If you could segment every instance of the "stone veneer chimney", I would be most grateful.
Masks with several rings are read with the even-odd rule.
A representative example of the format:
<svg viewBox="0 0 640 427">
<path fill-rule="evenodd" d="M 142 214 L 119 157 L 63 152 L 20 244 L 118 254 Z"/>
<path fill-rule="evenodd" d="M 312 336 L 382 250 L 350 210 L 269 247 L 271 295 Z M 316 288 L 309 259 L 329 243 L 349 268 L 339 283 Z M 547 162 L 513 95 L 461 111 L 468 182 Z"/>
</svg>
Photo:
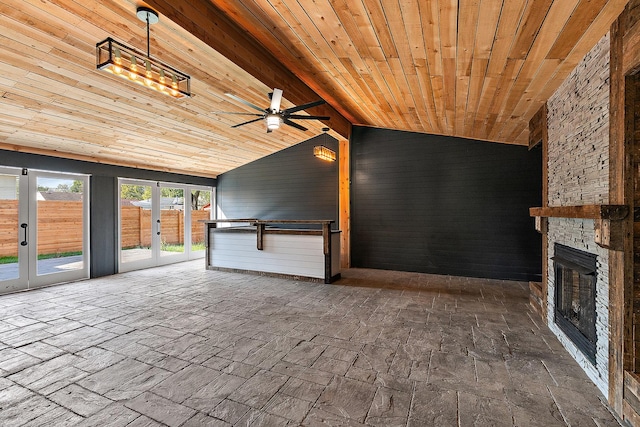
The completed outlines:
<svg viewBox="0 0 640 427">
<path fill-rule="evenodd" d="M 548 138 L 548 193 L 549 207 L 601 204 L 608 204 L 609 184 L 609 69 L 610 37 L 607 33 L 584 58 L 548 101 L 547 106 Z M 605 396 L 608 394 L 609 362 L 609 317 L 608 250 L 595 244 L 594 229 L 594 219 L 548 218 L 548 259 L 547 313 L 548 325 Z M 596 308 L 597 315 L 596 323 L 597 349 L 595 366 L 553 322 L 555 280 L 553 263 L 550 258 L 554 256 L 554 243 L 561 244 L 597 255 Z"/>
</svg>

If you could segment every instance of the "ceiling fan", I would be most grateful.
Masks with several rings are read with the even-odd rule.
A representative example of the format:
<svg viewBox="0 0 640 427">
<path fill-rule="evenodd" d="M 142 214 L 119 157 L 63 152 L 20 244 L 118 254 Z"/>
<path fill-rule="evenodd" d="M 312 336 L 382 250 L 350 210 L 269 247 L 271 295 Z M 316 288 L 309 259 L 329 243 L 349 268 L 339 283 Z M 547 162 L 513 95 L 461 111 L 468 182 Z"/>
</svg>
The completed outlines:
<svg viewBox="0 0 640 427">
<path fill-rule="evenodd" d="M 237 96 L 230 93 L 226 93 L 227 96 L 248 106 L 262 113 L 259 114 L 255 113 L 229 112 L 215 112 L 218 114 L 227 114 L 256 116 L 257 118 L 238 124 L 231 126 L 235 128 L 265 119 L 267 127 L 267 133 L 279 128 L 281 123 L 305 131 L 309 129 L 291 120 L 330 120 L 328 116 L 297 115 L 293 113 L 324 104 L 325 100 L 320 100 L 289 108 L 284 110 L 280 110 L 280 106 L 283 92 L 281 89 L 274 88 L 273 92 L 268 95 L 271 101 L 268 108 L 261 108 Z"/>
</svg>

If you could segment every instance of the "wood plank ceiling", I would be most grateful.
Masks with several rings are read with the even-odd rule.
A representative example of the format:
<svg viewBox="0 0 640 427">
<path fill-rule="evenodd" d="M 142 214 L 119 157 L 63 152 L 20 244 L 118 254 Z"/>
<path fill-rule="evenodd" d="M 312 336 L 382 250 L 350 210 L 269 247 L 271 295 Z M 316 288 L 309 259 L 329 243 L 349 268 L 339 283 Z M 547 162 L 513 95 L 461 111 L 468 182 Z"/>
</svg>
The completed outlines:
<svg viewBox="0 0 640 427">
<path fill-rule="evenodd" d="M 272 87 L 284 88 L 284 108 L 323 98 L 331 105 L 310 110 L 311 114 L 330 114 L 331 135 L 340 139 L 348 136 L 349 123 L 526 145 L 529 120 L 591 47 L 603 36 L 628 0 L 245 0 L 236 3 L 223 0 L 147 0 L 147 4 L 161 12 L 160 22 L 151 27 L 151 54 L 191 75 L 194 98 L 177 101 L 95 70 L 95 44 L 108 36 L 141 49 L 145 47 L 145 25 L 135 17 L 136 0 L 0 0 L 0 148 L 206 176 L 216 175 L 322 133 L 323 122 L 305 121 L 306 133 L 286 126 L 268 135 L 262 122 L 232 129 L 239 116 L 221 115 L 214 111 L 252 111 L 223 94 L 231 92 L 260 106 L 267 105 L 266 95 Z"/>
</svg>

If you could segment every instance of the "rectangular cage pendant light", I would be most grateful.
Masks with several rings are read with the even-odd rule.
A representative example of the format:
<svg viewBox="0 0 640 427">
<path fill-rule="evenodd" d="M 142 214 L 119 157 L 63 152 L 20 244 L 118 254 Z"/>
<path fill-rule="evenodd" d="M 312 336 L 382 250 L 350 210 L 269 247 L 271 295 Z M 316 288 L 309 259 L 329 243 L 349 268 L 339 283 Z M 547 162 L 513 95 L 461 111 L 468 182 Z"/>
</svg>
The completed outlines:
<svg viewBox="0 0 640 427">
<path fill-rule="evenodd" d="M 330 161 L 336 161 L 336 152 L 325 146 L 321 145 L 319 146 L 315 146 L 314 149 L 314 156 L 323 160 Z"/>
<path fill-rule="evenodd" d="M 96 57 L 97 69 L 109 72 L 120 77 L 147 87 L 156 91 L 175 98 L 191 97 L 189 76 L 149 56 L 140 50 L 125 45 L 116 41 L 109 37 L 96 45 Z"/>
</svg>

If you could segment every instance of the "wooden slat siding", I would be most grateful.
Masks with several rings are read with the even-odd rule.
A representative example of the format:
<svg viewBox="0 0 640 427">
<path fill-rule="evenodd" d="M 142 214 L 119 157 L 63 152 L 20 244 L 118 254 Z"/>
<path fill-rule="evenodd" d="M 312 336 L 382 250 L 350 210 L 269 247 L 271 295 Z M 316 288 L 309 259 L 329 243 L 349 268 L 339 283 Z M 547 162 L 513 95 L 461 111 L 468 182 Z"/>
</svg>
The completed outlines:
<svg viewBox="0 0 640 427">
<path fill-rule="evenodd" d="M 472 79 L 471 79 L 467 111 L 465 119 L 465 136 L 472 137 L 477 134 L 478 129 L 482 128 L 482 124 L 479 122 L 478 107 L 482 96 L 482 92 L 486 82 L 487 70 L 496 34 L 497 27 L 502 9 L 501 7 L 480 7 L 477 27 L 473 57 L 473 63 L 471 73 Z"/>
<path fill-rule="evenodd" d="M 625 420 L 632 425 L 640 425 L 640 378 L 634 373 L 625 371 L 624 376 L 624 396 L 623 415 Z"/>
<path fill-rule="evenodd" d="M 624 355 L 631 350 L 628 340 L 632 337 L 625 329 L 632 325 L 628 315 L 632 301 L 632 286 L 628 286 L 629 270 L 633 264 L 631 259 L 627 265 L 627 252 L 631 252 L 630 242 L 625 238 L 623 244 L 624 251 L 609 251 L 609 385 L 608 402 L 617 414 L 624 414 L 624 371 L 633 369 L 630 358 Z M 625 80 L 622 61 L 623 43 L 622 37 L 626 29 L 626 13 L 623 13 L 611 27 L 611 42 L 610 65 L 611 81 L 609 152 L 609 203 L 622 204 L 632 203 L 633 190 L 626 181 L 632 182 L 629 167 L 625 159 L 627 151 L 625 132 Z"/>
<path fill-rule="evenodd" d="M 18 219 L 18 200 L 2 200 L 0 203 L 0 257 L 5 256 L 18 256 L 19 240 L 21 236 Z"/>
<path fill-rule="evenodd" d="M 171 20 L 198 37 L 208 45 L 269 87 L 278 87 L 283 86 L 287 91 L 286 98 L 298 105 L 318 98 L 317 94 L 283 65 L 282 61 L 278 60 L 267 51 L 249 35 L 221 13 L 211 2 L 203 0 L 192 1 L 187 4 L 178 5 L 173 2 L 162 0 L 148 0 L 148 4 Z M 343 137 L 348 138 L 350 131 L 350 121 L 329 105 L 318 106 L 314 111 L 321 115 L 327 115 L 332 117 L 326 124 Z"/>
<path fill-rule="evenodd" d="M 292 145 L 306 136 L 293 128 L 266 135 L 260 123 L 232 130 L 236 117 L 211 114 L 211 110 L 247 110 L 223 95 L 231 91 L 258 104 L 274 85 L 290 85 L 293 91 L 285 103 L 310 101 L 308 96 L 293 86 L 302 82 L 325 99 L 349 121 L 374 126 L 457 135 L 526 145 L 526 126 L 532 115 L 605 31 L 627 1 L 623 0 L 555 0 L 542 20 L 548 0 L 513 1 L 479 0 L 420 2 L 402 0 L 394 8 L 377 0 L 338 0 L 261 2 L 254 0 L 235 2 L 202 0 L 180 4 L 166 0 L 151 1 L 171 9 L 196 36 L 188 33 L 163 13 L 159 24 L 152 26 L 152 51 L 167 62 L 180 65 L 193 76 L 193 98 L 178 103 L 94 70 L 94 43 L 109 35 L 135 46 L 144 47 L 144 26 L 135 16 L 134 0 L 67 2 L 6 0 L 0 9 L 0 53 L 9 60 L 0 64 L 3 87 L 0 91 L 0 147 L 46 154 L 64 153 L 72 158 L 173 171 L 212 176 Z M 214 36 L 231 55 L 253 69 L 257 79 L 201 41 L 211 42 Z M 485 58 L 477 48 L 479 40 L 491 42 Z M 318 133 L 322 123 L 313 123 L 310 133 Z M 637 49 L 626 49 L 625 56 L 637 55 Z M 225 13 L 212 13 L 216 6 Z M 235 141 L 245 141 L 240 149 Z"/>
<path fill-rule="evenodd" d="M 459 0 L 458 5 L 458 14 L 457 49 L 456 55 L 457 59 L 456 67 L 457 79 L 456 85 L 455 128 L 464 132 L 470 87 L 472 68 L 474 57 L 474 51 L 476 35 L 479 29 L 477 28 L 479 12 L 480 0 Z M 461 31 L 458 29 L 465 29 Z"/>
<path fill-rule="evenodd" d="M 325 257 L 323 253 L 323 236 L 289 235 L 265 235 L 264 250 L 260 251 L 256 250 L 255 239 L 255 233 L 211 233 L 210 240 L 211 263 L 213 267 L 219 267 L 235 269 L 261 271 L 265 272 L 295 275 L 324 279 L 325 275 Z"/>
<path fill-rule="evenodd" d="M 240 76 L 231 81 L 228 75 L 241 75 L 239 67 L 223 67 L 218 79 L 212 67 L 202 72 L 195 67 L 193 91 L 199 95 L 187 101 L 188 109 L 184 109 L 185 101 L 178 104 L 145 89 L 120 82 L 95 70 L 95 42 L 109 35 L 139 46 L 144 44 L 143 30 L 133 11 L 135 4 L 124 1 L 96 5 L 95 10 L 71 3 L 64 3 L 64 16 L 77 16 L 81 24 L 69 26 L 61 22 L 68 34 L 64 37 L 47 27 L 47 17 L 61 14 L 63 5 L 37 2 L 21 3 L 19 8 L 8 5 L 7 16 L 1 16 L 5 39 L 1 45 L 8 57 L 20 58 L 17 62 L 26 79 L 11 86 L 12 90 L 5 95 L 6 107 L 14 108 L 24 101 L 28 107 L 41 111 L 47 106 L 46 114 L 23 110 L 29 119 L 21 123 L 25 134 L 14 124 L 6 129 L 3 147 L 42 153 L 66 152 L 70 157 L 135 166 L 151 165 L 160 170 L 176 170 L 175 164 L 185 168 L 183 172 L 210 174 L 219 160 L 225 170 L 259 157 L 236 149 L 236 156 L 225 154 L 211 157 L 210 146 L 222 147 L 223 151 L 234 151 L 230 139 L 239 133 L 229 128 L 233 118 L 223 116 L 223 133 L 212 132 L 212 116 L 199 113 L 222 101 L 232 107 L 236 105 L 224 99 L 223 92 L 257 85 Z M 224 63 L 219 54 L 203 50 L 204 44 L 186 35 L 177 43 L 168 20 L 164 19 L 152 31 L 152 43 L 166 40 L 161 45 L 179 47 L 180 55 L 163 52 L 163 59 L 173 63 L 184 63 L 184 59 L 201 64 L 216 60 L 217 65 Z M 246 135 L 252 135 L 266 142 L 266 149 L 251 141 L 258 151 L 265 155 L 295 143 L 295 137 L 283 145 L 283 134 L 266 136 L 258 125 L 252 130 L 242 132 Z M 154 155 L 152 150 L 142 150 L 135 155 L 123 157 L 121 151 L 136 150 L 136 146 L 154 146 L 158 147 Z M 33 16 L 42 17 L 35 29 L 25 22 Z M 42 97 L 42 103 L 29 105 L 26 100 L 35 96 Z M 104 31 L 109 21 L 121 24 L 111 32 Z M 269 88 L 259 83 L 260 91 L 265 95 Z M 49 134 L 61 136 L 57 142 L 49 138 Z M 193 146 L 202 156 L 193 158 Z M 215 93 L 204 83 L 216 85 Z M 14 99 L 16 90 L 25 96 Z M 127 135 L 115 144 L 118 135 Z M 3 70 L 3 76 L 16 74 Z M 100 15 L 101 22 L 90 22 Z M 113 125 L 105 131 L 105 123 Z"/>
<path fill-rule="evenodd" d="M 640 99 L 640 79 L 635 72 L 640 65 L 640 58 L 626 53 L 626 49 L 637 49 L 640 36 L 640 2 L 634 0 L 630 2 L 625 12 L 612 27 L 612 46 L 616 46 L 615 58 L 612 51 L 612 109 L 611 113 L 613 130 L 613 118 L 616 118 L 615 129 L 619 138 L 624 138 L 626 151 L 619 155 L 626 155 L 631 163 L 629 174 L 626 178 L 624 189 L 630 203 L 630 208 L 634 210 L 640 205 L 640 171 L 637 170 L 640 163 L 640 117 L 638 103 Z M 618 274 L 624 278 L 622 295 L 623 311 L 620 322 L 625 322 L 619 326 L 624 336 L 615 335 L 617 339 L 624 338 L 617 345 L 617 350 L 623 353 L 624 383 L 623 398 L 623 414 L 626 421 L 635 425 L 640 425 L 640 413 L 639 386 L 637 374 L 640 370 L 640 261 L 637 254 L 640 253 L 640 216 L 636 213 L 633 219 L 633 225 L 630 229 L 630 237 L 624 241 L 631 240 L 630 247 L 625 253 L 625 257 L 617 262 L 628 263 L 623 266 L 617 265 Z M 625 187 L 630 184 L 634 186 L 630 191 Z M 614 81 L 618 90 L 614 96 Z M 616 67 L 614 76 L 613 68 L 614 62 Z M 622 118 L 620 111 L 625 111 Z M 621 393 L 616 389 L 616 396 Z M 617 110 L 613 108 L 615 102 Z"/>
<path fill-rule="evenodd" d="M 124 248 L 140 246 L 147 246 L 151 244 L 151 234 L 156 231 L 155 224 L 152 230 L 151 223 L 151 211 L 134 206 L 123 206 L 121 209 L 121 246 Z M 177 210 L 161 210 L 161 237 L 163 242 L 169 244 L 180 244 L 184 243 L 184 212 Z M 204 220 L 209 218 L 209 212 L 205 211 L 192 211 L 192 243 L 204 242 L 204 231 L 197 221 Z"/>
<path fill-rule="evenodd" d="M 191 211 L 191 240 L 192 244 L 200 243 L 204 243 L 205 237 L 204 229 L 200 221 L 210 219 L 210 211 L 201 210 Z"/>
<path fill-rule="evenodd" d="M 553 59 L 562 59 L 566 58 L 582 35 L 600 12 L 602 8 L 607 2 L 607 0 L 581 0 L 571 17 L 567 22 L 565 27 L 558 37 L 548 54 L 546 58 Z"/>
<path fill-rule="evenodd" d="M 629 215 L 629 207 L 626 205 L 583 205 L 579 206 L 565 206 L 543 207 L 533 207 L 529 209 L 530 216 L 569 218 L 604 219 L 608 219 L 616 221 L 626 219 Z"/>
<path fill-rule="evenodd" d="M 334 73 L 334 81 L 327 84 L 325 90 L 329 90 L 337 84 L 345 88 L 362 87 L 362 81 L 368 81 L 367 86 L 374 87 L 372 96 L 378 100 L 383 108 L 378 108 L 379 111 L 384 111 L 388 106 L 395 115 L 400 112 L 407 117 L 391 121 L 397 126 L 403 123 L 414 124 L 421 123 L 423 127 L 427 123 L 419 114 L 421 106 L 416 100 L 416 95 L 405 98 L 406 107 L 392 105 L 388 100 L 397 98 L 397 92 L 399 88 L 393 85 L 387 89 L 382 88 L 375 80 L 381 78 L 385 78 L 389 69 L 402 62 L 402 51 L 397 48 L 394 34 L 402 34 L 395 28 L 395 24 L 399 22 L 394 13 L 375 13 L 380 11 L 379 2 L 357 2 L 348 7 L 342 2 L 332 2 L 332 7 L 336 17 L 340 22 L 351 42 L 349 47 L 353 46 L 354 50 L 361 56 L 367 51 L 372 52 L 369 56 L 377 59 L 369 61 L 364 60 L 377 76 L 374 80 L 370 80 L 371 76 L 362 74 L 362 70 L 356 65 L 360 58 L 349 59 L 341 58 L 337 59 L 344 64 L 334 63 L 341 66 L 332 70 L 321 64 L 323 71 L 313 70 L 312 73 L 320 77 L 324 77 L 324 69 Z M 253 25 L 245 28 L 266 40 L 274 40 L 274 44 L 283 40 L 293 40 L 297 37 L 282 37 L 282 34 L 292 31 L 293 35 L 299 37 L 298 32 L 302 22 L 310 14 L 317 19 L 325 18 L 325 21 L 334 16 L 324 2 L 315 2 L 310 9 L 312 13 L 294 8 L 299 6 L 294 2 L 295 7 L 283 1 L 273 8 L 279 7 L 278 14 L 272 13 L 270 7 L 262 8 L 254 2 L 250 2 L 249 6 L 243 5 L 243 9 L 251 9 Z M 547 13 L 541 24 L 550 27 L 550 31 L 545 31 L 540 27 L 536 28 L 535 24 L 540 22 L 545 7 L 539 7 L 540 3 L 529 2 L 533 6 L 530 10 L 531 19 L 514 20 L 519 32 L 509 33 L 510 40 L 507 46 L 509 50 L 514 43 L 514 38 L 518 35 L 515 46 L 520 48 L 523 53 L 529 41 L 526 36 L 546 34 L 551 34 L 545 45 L 547 53 L 556 40 L 557 36 L 564 28 L 568 18 L 567 14 L 573 11 L 573 7 L 577 4 L 577 0 L 572 2 L 568 7 L 565 1 L 562 5 L 555 1 L 553 7 L 563 7 L 557 10 L 563 13 Z M 473 78 L 467 79 L 465 75 L 468 71 L 456 67 L 456 76 L 454 80 L 449 79 L 448 85 L 442 79 L 442 73 L 430 73 L 437 84 L 432 85 L 432 91 L 441 91 L 440 87 L 456 87 L 456 92 L 454 97 L 458 112 L 461 104 L 459 93 L 463 94 L 462 99 L 467 99 L 464 113 L 465 119 L 465 129 L 469 128 L 467 116 L 473 123 L 484 124 L 486 121 L 471 118 L 475 113 L 468 114 L 469 104 L 468 100 L 475 99 L 471 93 L 486 86 L 495 89 L 495 85 L 480 83 Z M 517 138 L 519 142 L 526 138 L 526 124 L 529 119 L 513 118 L 513 114 L 501 113 L 491 114 L 487 122 L 493 128 L 497 120 L 499 129 L 494 130 L 500 138 Z M 520 82 L 508 90 L 508 98 L 503 99 L 503 103 L 496 104 L 497 108 L 502 104 L 504 111 L 510 105 L 518 105 L 521 110 L 526 110 L 531 98 L 529 96 L 523 103 L 519 94 L 527 88 L 528 81 L 539 74 L 540 67 L 530 63 L 524 74 L 520 78 Z M 380 38 L 385 41 L 379 42 L 386 47 L 381 49 L 377 44 L 374 49 L 361 44 L 365 40 L 370 40 L 370 38 L 362 36 L 363 32 L 369 35 L 373 26 L 377 28 L 385 28 L 384 33 Z M 532 46 L 527 58 L 528 62 L 530 56 L 545 66 L 544 70 L 553 69 L 559 65 L 557 60 L 551 61 L 545 60 L 545 54 L 536 51 Z M 426 40 L 432 39 L 437 41 L 439 47 L 441 43 L 441 32 L 439 27 L 432 24 L 434 20 L 427 18 L 423 18 L 423 28 L 431 27 L 435 29 L 434 37 L 422 37 Z M 226 3 L 220 6 L 241 23 L 248 20 L 233 6 Z M 407 83 L 412 92 L 416 90 L 423 90 L 425 85 L 421 84 L 419 89 L 412 76 L 417 75 L 403 66 L 407 79 Z M 287 58 L 286 63 L 306 72 L 311 68 L 308 62 L 302 63 L 296 58 Z M 322 56 L 322 60 L 328 60 L 335 52 L 339 58 L 340 47 L 331 45 Z M 400 58 L 400 62 L 397 61 L 395 56 L 384 58 L 385 65 L 379 55 L 384 54 L 385 50 L 393 52 Z M 412 20 L 402 20 L 407 34 L 411 34 Z M 475 137 L 489 134 L 483 126 L 477 126 Z M 341 28 L 330 33 L 336 36 L 334 40 L 338 40 L 345 36 Z M 483 9 L 500 10 L 502 2 L 495 3 L 499 6 L 489 4 L 485 2 L 487 7 Z M 350 70 L 350 76 L 343 76 L 339 70 L 343 64 Z M 415 68 L 424 67 L 418 56 L 413 56 Z M 609 3 L 603 8 L 609 11 L 621 5 Z M 278 46 L 275 51 L 282 52 L 293 52 L 293 48 L 283 49 L 283 46 Z M 363 16 L 371 16 L 373 22 L 367 27 Z M 582 37 L 580 43 L 584 39 L 597 40 L 601 35 L 601 33 L 596 36 Z M 426 64 L 428 68 L 432 64 L 437 67 L 437 63 L 442 61 L 440 56 L 440 60 L 430 61 Z M 354 97 L 352 95 L 344 99 L 343 104 L 350 103 Z M 290 25 L 275 25 L 272 23 L 283 20 Z M 383 126 L 390 122 L 386 117 L 382 117 Z M 399 9 L 406 10 L 408 4 L 402 3 Z M 466 51 L 458 48 L 458 53 L 464 56 Z M 317 48 L 317 43 L 312 41 L 307 44 Z M 436 5 L 437 10 L 438 22 L 441 7 Z M 412 51 L 418 50 L 419 41 L 412 44 L 416 47 Z M 542 87 L 541 81 L 538 77 L 536 87 Z M 320 22 L 319 27 L 324 28 L 327 22 Z M 315 29 L 315 24 L 312 19 L 309 26 Z M 353 13 L 345 14 L 349 9 L 355 9 Z M 324 34 L 320 37 L 326 41 L 328 35 Z M 361 108 L 369 108 L 370 102 Z M 456 123 L 461 122 L 456 114 Z M 540 105 L 541 99 L 533 104 Z M 476 74 L 471 74 L 480 76 L 482 72 L 480 71 Z M 359 93 L 366 93 L 370 91 L 364 90 Z M 439 117 L 446 117 L 446 112 L 444 116 L 440 113 Z M 580 22 L 574 17 L 573 22 Z M 429 118 L 430 109 L 426 111 Z M 567 68 L 564 72 L 568 72 L 571 68 Z M 583 3 L 580 8 L 586 8 Z M 380 25 L 382 21 L 387 25 Z M 269 35 L 271 31 L 275 37 Z M 460 60 L 456 54 L 456 61 Z M 379 120 L 381 116 L 375 114 Z M 420 129 L 425 132 L 429 129 Z M 428 7 L 421 10 L 429 10 Z M 288 13 L 282 13 L 284 9 Z M 614 16 L 607 18 L 612 20 Z M 439 79 L 443 83 L 437 83 Z M 552 21 L 553 25 L 547 24 Z M 558 78 L 557 82 L 563 80 Z M 445 89 L 444 94 L 448 95 Z M 438 117 L 437 111 L 435 117 Z M 357 29 L 362 31 L 354 31 Z"/>
<path fill-rule="evenodd" d="M 631 0 L 627 8 L 627 15 L 630 27 L 623 36 L 623 41 L 625 48 L 623 52 L 622 67 L 625 74 L 631 73 L 640 63 L 640 32 L 636 31 L 635 30 L 637 20 L 640 19 L 640 3 Z"/>
<path fill-rule="evenodd" d="M 321 135 L 284 150 L 221 175 L 218 180 L 217 191 L 217 200 L 219 208 L 226 218 L 303 219 L 327 218 L 337 222 L 339 216 L 339 162 L 329 162 L 313 157 L 313 146 L 323 144 L 334 150 L 339 155 L 339 144 L 335 139 Z"/>
<path fill-rule="evenodd" d="M 121 231 L 120 233 L 121 247 L 124 248 L 140 246 L 140 216 L 141 210 L 139 207 L 131 206 L 122 206 L 120 212 Z"/>
<path fill-rule="evenodd" d="M 640 206 L 640 171 L 637 170 L 640 165 L 640 156 L 637 155 L 640 148 L 640 109 L 637 104 L 640 100 L 640 81 L 637 75 L 625 77 L 625 139 L 629 141 L 631 164 L 631 170 L 633 174 L 633 190 L 630 208 L 634 214 L 631 231 L 633 268 L 632 273 L 632 297 L 629 329 L 625 328 L 625 332 L 630 334 L 630 344 L 625 340 L 624 346 L 628 345 L 632 347 L 625 347 L 625 359 L 628 358 L 634 372 L 640 372 L 640 280 L 636 277 L 640 271 L 640 260 L 636 254 L 640 254 L 640 233 L 635 233 L 640 226 L 640 216 L 634 212 L 636 207 Z M 637 404 L 633 407 L 640 409 Z M 624 368 L 628 370 L 626 362 Z"/>
<path fill-rule="evenodd" d="M 349 141 L 339 141 L 339 214 L 338 229 L 342 231 L 340 238 L 341 239 L 340 248 L 340 266 L 343 268 L 350 268 L 350 145 Z"/>
<path fill-rule="evenodd" d="M 424 24 L 420 10 L 421 6 L 419 2 L 407 1 L 401 1 L 400 7 L 410 49 L 409 64 L 405 58 L 403 69 L 405 69 L 410 88 L 410 92 L 407 96 L 411 96 L 416 106 L 416 120 L 419 121 L 422 127 L 430 132 L 437 133 L 440 129 L 432 94 L 432 87 L 429 76 L 429 65 L 427 62 L 427 51 L 426 44 L 423 34 Z"/>
<path fill-rule="evenodd" d="M 515 62 L 508 59 L 513 37 L 517 32 L 519 23 L 525 7 L 525 2 L 504 2 L 501 7 L 501 13 L 496 32 L 496 38 L 494 42 L 487 70 L 487 76 L 490 80 L 486 79 L 478 112 L 481 116 L 479 121 L 483 123 L 481 137 L 487 138 L 497 119 L 496 105 L 500 105 L 500 99 L 505 96 L 508 89 L 507 85 L 512 76 Z"/>
<path fill-rule="evenodd" d="M 443 63 L 444 99 L 444 110 L 440 113 L 443 114 L 446 121 L 443 127 L 446 133 L 453 133 L 455 126 L 455 116 L 456 112 L 455 107 L 456 89 L 457 73 L 456 69 L 457 37 L 457 23 L 458 19 L 457 8 L 457 0 L 444 0 L 438 2 L 440 21 L 440 49 Z"/>
<path fill-rule="evenodd" d="M 540 250 L 539 237 L 528 214 L 529 203 L 540 200 L 541 189 L 540 158 L 536 151 L 529 152 L 526 147 L 479 143 L 475 141 L 361 127 L 355 127 L 352 139 L 352 157 L 351 266 L 479 277 L 509 278 L 540 281 Z M 505 182 L 500 176 L 513 176 L 516 181 Z"/>
<path fill-rule="evenodd" d="M 558 67 L 552 67 L 552 64 L 547 64 L 544 75 L 538 74 L 542 76 L 547 76 L 547 84 L 540 89 L 540 99 L 546 100 L 550 97 L 557 87 L 561 84 L 569 73 L 574 69 L 576 64 L 581 61 L 585 54 L 589 50 L 598 42 L 599 38 L 594 37 L 595 34 L 603 35 L 609 31 L 611 23 L 618 17 L 626 5 L 628 0 L 623 0 L 619 1 L 609 1 L 598 16 L 595 19 L 589 28 L 589 33 L 582 37 L 567 57 L 562 60 L 558 59 L 548 60 L 551 61 L 560 61 Z M 537 111 L 537 107 L 534 102 L 523 116 L 527 117 L 530 116 Z M 531 85 L 529 90 L 532 90 L 543 85 L 538 81 L 535 87 Z M 513 113 L 517 115 L 520 110 L 516 109 Z"/>
<path fill-rule="evenodd" d="M 546 125 L 546 111 L 544 107 L 541 107 L 539 111 L 533 116 L 529 123 L 529 150 L 537 146 L 542 143 L 542 129 L 543 125 Z"/>
<path fill-rule="evenodd" d="M 506 101 L 504 112 L 510 112 L 510 120 L 505 121 L 503 116 L 499 119 L 502 123 L 501 129 L 496 129 L 500 138 L 509 140 L 517 138 L 522 130 L 521 118 L 527 110 L 526 105 L 532 102 L 532 97 L 520 97 L 521 93 L 534 93 L 535 88 L 540 91 L 540 80 L 536 81 L 536 86 L 531 85 L 536 78 L 543 80 L 548 77 L 548 68 L 554 69 L 560 64 L 558 60 L 551 61 L 544 59 L 550 47 L 556 39 L 564 23 L 570 16 L 578 0 L 571 0 L 560 2 L 554 2 L 550 4 L 547 0 L 543 0 L 540 4 L 536 4 L 533 8 L 540 9 L 535 12 L 531 11 L 524 25 L 523 34 L 528 34 L 538 25 L 538 30 L 536 34 L 531 34 L 528 43 L 526 36 L 521 45 L 512 47 L 512 56 L 516 56 L 526 48 L 526 60 Z"/>
<path fill-rule="evenodd" d="M 434 108 L 434 116 L 436 119 L 433 124 L 438 133 L 443 133 L 445 126 L 438 113 L 444 111 L 443 85 L 444 87 L 442 58 L 440 54 L 440 45 L 439 26 L 440 20 L 437 2 L 418 2 L 422 20 L 423 40 L 426 51 L 427 67 L 428 75 L 424 78 L 430 82 L 425 87 L 431 86 L 432 92 L 426 95 Z"/>
<path fill-rule="evenodd" d="M 37 206 L 37 225 L 38 229 L 37 242 L 37 250 L 38 254 L 51 254 L 78 251 L 82 251 L 83 221 L 83 202 L 42 201 L 38 201 Z"/>
</svg>

